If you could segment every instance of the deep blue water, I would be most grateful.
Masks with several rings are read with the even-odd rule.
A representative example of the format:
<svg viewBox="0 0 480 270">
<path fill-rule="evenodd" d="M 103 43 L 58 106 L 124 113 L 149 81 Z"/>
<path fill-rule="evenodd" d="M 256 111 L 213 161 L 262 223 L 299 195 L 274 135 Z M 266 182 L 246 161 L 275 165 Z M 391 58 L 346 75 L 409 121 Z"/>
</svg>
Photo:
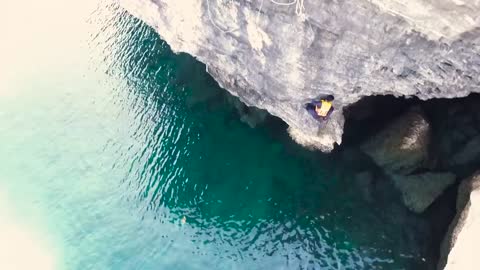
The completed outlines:
<svg viewBox="0 0 480 270">
<path fill-rule="evenodd" d="M 242 122 L 240 112 L 234 107 L 235 98 L 229 96 L 206 74 L 204 66 L 187 55 L 175 55 L 154 31 L 113 4 L 93 0 L 64 3 L 59 0 L 46 0 L 40 2 L 2 2 L 0 6 L 7 15 L 0 19 L 3 38 L 0 47 L 0 198 L 1 230 L 0 265 L 0 269 L 144 269 L 412 269 L 432 263 L 415 248 L 416 243 L 407 237 L 402 208 L 398 212 L 399 220 L 388 210 L 365 199 L 362 188 L 352 182 L 350 164 L 339 161 L 330 156 L 304 150 L 290 141 L 280 120 L 271 118 L 254 128 Z"/>
</svg>

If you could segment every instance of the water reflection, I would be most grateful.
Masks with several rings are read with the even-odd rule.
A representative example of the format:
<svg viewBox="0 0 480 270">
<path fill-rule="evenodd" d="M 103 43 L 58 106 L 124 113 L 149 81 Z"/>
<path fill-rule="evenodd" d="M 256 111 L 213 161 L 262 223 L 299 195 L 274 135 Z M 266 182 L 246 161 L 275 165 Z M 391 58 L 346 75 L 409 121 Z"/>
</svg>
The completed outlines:
<svg viewBox="0 0 480 270">
<path fill-rule="evenodd" d="M 403 239 L 394 235 L 402 229 L 395 224 L 385 225 L 384 214 L 361 198 L 359 189 L 341 181 L 336 172 L 349 169 L 326 159 L 311 154 L 287 152 L 285 142 L 277 140 L 265 126 L 252 130 L 239 121 L 239 117 L 230 100 L 205 72 L 205 67 L 186 55 L 173 55 L 166 44 L 150 29 L 124 13 L 114 8 L 119 14 L 113 17 L 114 23 L 108 23 L 115 33 L 115 43 L 102 41 L 97 44 L 105 46 L 110 63 L 106 72 L 124 80 L 126 85 L 122 90 L 133 96 L 131 107 L 137 125 L 131 127 L 135 141 L 140 142 L 141 147 L 130 146 L 128 150 L 121 149 L 116 152 L 127 156 L 114 166 L 128 166 L 128 174 L 123 178 L 127 189 L 137 190 L 127 199 L 138 204 L 140 209 L 163 222 L 179 223 L 185 216 L 187 226 L 193 228 L 194 234 L 190 236 L 193 243 L 202 243 L 213 248 L 215 254 L 198 251 L 199 254 L 237 261 L 258 261 L 272 256 L 281 267 L 297 266 L 353 269 L 383 267 L 401 259 L 391 253 L 409 252 L 410 243 L 398 244 Z M 406 215 L 400 208 L 399 219 Z M 111 54 L 110 46 L 116 47 Z"/>
<path fill-rule="evenodd" d="M 9 143 L 0 147 L 0 181 L 15 194 L 16 204 L 42 209 L 47 228 L 62 248 L 66 269 L 309 269 L 407 269 L 423 264 L 415 249 L 418 243 L 405 236 L 415 235 L 408 224 L 414 221 L 397 204 L 387 208 L 364 199 L 362 186 L 353 185 L 349 166 L 335 158 L 303 150 L 288 139 L 283 125 L 276 120 L 267 121 L 253 129 L 241 121 L 233 100 L 204 72 L 205 67 L 186 55 L 174 55 L 156 33 L 113 3 L 102 2 L 88 15 L 86 24 L 68 4 L 46 1 L 51 9 L 49 21 L 75 21 L 72 34 L 63 27 L 51 28 L 48 36 L 31 34 L 46 45 L 47 55 L 35 48 L 36 42 L 21 44 L 28 54 L 18 53 L 7 59 L 13 77 L 0 79 L 0 85 L 8 85 L 8 90 L 20 93 L 10 100 L 0 95 L 0 141 Z M 32 21 L 38 20 L 45 14 L 32 12 Z M 29 34 L 29 27 L 25 27 L 22 34 Z"/>
</svg>

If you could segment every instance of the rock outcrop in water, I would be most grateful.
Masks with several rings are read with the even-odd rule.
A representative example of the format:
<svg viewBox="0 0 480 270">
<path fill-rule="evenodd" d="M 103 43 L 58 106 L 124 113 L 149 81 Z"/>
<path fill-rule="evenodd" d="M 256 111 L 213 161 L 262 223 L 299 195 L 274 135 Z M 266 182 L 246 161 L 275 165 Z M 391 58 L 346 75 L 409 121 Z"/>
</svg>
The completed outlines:
<svg viewBox="0 0 480 270">
<path fill-rule="evenodd" d="M 375 162 L 387 172 L 393 174 L 407 174 L 419 168 L 427 162 L 428 157 L 429 145 L 431 137 L 431 130 L 430 125 L 420 108 L 416 107 L 392 122 L 389 126 L 369 140 L 362 147 L 365 153 L 371 157 Z"/>
<path fill-rule="evenodd" d="M 432 138 L 432 128 L 421 107 L 415 106 L 392 122 L 375 135 L 370 138 L 360 147 L 389 177 L 398 191 L 400 191 L 404 205 L 412 211 L 418 213 L 425 211 L 446 188 L 455 182 L 456 177 L 453 173 L 435 172 L 429 172 L 430 155 L 429 151 Z M 422 172 L 414 173 L 419 170 Z"/>
<path fill-rule="evenodd" d="M 404 176 L 396 175 L 392 176 L 392 178 L 396 188 L 401 192 L 404 204 L 412 211 L 417 213 L 421 213 L 427 209 L 442 193 L 446 188 L 455 182 L 456 176 L 451 173 L 434 173 L 429 172 L 420 174 Z"/>
<path fill-rule="evenodd" d="M 480 240 L 480 224 L 478 219 L 480 215 L 480 172 L 477 172 L 474 176 L 464 181 L 460 187 L 458 192 L 457 207 L 457 215 L 451 225 L 448 233 L 442 245 L 441 258 L 438 269 L 455 270 L 473 270 L 479 268 L 477 247 Z"/>
<path fill-rule="evenodd" d="M 472 92 L 480 92 L 480 16 L 480 2 L 450 0 L 432 1 L 421 0 L 403 1 L 394 0 L 324 1 L 294 0 L 290 3 L 270 0 L 121 0 L 122 6 L 154 28 L 175 52 L 187 52 L 206 64 L 208 71 L 221 85 L 248 105 L 264 109 L 288 123 L 290 132 L 297 142 L 326 151 L 332 150 L 335 144 L 341 144 L 344 122 L 343 109 L 365 97 L 375 95 L 415 96 L 422 99 L 463 97 Z M 325 93 L 334 94 L 336 110 L 329 121 L 321 125 L 307 114 L 303 105 L 312 98 Z"/>
</svg>

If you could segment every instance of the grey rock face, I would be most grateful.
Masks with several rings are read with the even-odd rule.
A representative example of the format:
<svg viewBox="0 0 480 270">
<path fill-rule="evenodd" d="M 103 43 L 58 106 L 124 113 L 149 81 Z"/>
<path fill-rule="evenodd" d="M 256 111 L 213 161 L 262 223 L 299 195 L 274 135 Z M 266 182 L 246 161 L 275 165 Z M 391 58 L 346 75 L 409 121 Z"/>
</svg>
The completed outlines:
<svg viewBox="0 0 480 270">
<path fill-rule="evenodd" d="M 401 116 L 362 146 L 362 150 L 368 155 L 381 167 L 387 172 L 397 174 L 407 174 L 422 166 L 426 161 L 428 157 L 428 147 L 430 139 L 430 125 L 419 108 L 415 108 Z"/>
<path fill-rule="evenodd" d="M 290 127 L 290 132 L 298 142 L 326 151 L 332 150 L 335 144 L 341 144 L 344 123 L 343 108 L 366 96 L 377 95 L 416 96 L 421 99 L 461 97 L 480 90 L 480 1 L 442 0 L 438 1 L 416 0 L 407 1 L 391 0 L 327 1 L 295 0 L 289 5 L 281 5 L 270 0 L 120 0 L 122 6 L 154 28 L 175 52 L 187 52 L 206 64 L 209 73 L 226 89 L 250 106 L 255 106 L 283 119 Z M 320 94 L 334 94 L 336 109 L 328 122 L 320 124 L 309 116 L 302 105 Z"/>
<path fill-rule="evenodd" d="M 478 250 L 477 246 L 480 241 L 480 224 L 479 220 L 480 214 L 480 171 L 469 179 L 463 181 L 459 188 L 457 202 L 457 213 L 442 244 L 440 261 L 438 267 L 439 270 L 443 269 L 448 270 L 473 270 L 479 268 L 478 257 Z"/>
<path fill-rule="evenodd" d="M 454 183 L 456 176 L 450 173 L 424 173 L 424 174 L 404 176 L 396 175 L 391 177 L 393 180 L 396 187 L 402 194 L 403 203 L 412 211 L 417 213 L 421 213 L 429 207 L 435 200 L 439 196 L 440 196 L 447 187 Z"/>
</svg>

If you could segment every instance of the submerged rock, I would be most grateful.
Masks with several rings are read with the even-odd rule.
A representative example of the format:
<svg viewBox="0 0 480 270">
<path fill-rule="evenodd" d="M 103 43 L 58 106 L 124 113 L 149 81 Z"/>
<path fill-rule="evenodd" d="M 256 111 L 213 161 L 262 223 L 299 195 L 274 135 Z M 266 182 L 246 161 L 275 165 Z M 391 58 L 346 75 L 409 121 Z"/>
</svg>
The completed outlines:
<svg viewBox="0 0 480 270">
<path fill-rule="evenodd" d="M 244 104 L 242 103 L 236 98 L 230 96 L 226 99 L 232 104 L 233 104 L 236 109 L 240 115 L 240 120 L 245 123 L 252 128 L 254 128 L 258 125 L 262 123 L 267 119 L 268 115 L 266 111 L 259 109 L 255 107 L 248 107 Z"/>
<path fill-rule="evenodd" d="M 450 165 L 458 165 L 467 164 L 477 160 L 480 156 L 480 135 L 478 136 L 477 136 L 472 139 L 461 148 L 459 150 L 451 159 Z"/>
<path fill-rule="evenodd" d="M 357 186 L 360 191 L 361 191 L 363 199 L 368 202 L 373 202 L 373 196 L 372 191 L 375 178 L 374 174 L 372 172 L 368 171 L 364 171 L 358 173 L 354 175 L 353 179 Z"/>
<path fill-rule="evenodd" d="M 401 116 L 372 138 L 361 147 L 365 153 L 371 157 L 375 162 L 387 172 L 397 174 L 407 174 L 422 166 L 427 161 L 430 138 L 430 125 L 423 113 L 420 109 L 416 107 L 405 114 Z"/>
<path fill-rule="evenodd" d="M 421 213 L 429 207 L 433 203 L 435 199 L 441 195 L 446 188 L 455 182 L 456 175 L 449 173 L 432 173 L 428 172 L 422 174 L 405 176 L 395 175 L 391 177 L 396 187 L 401 193 L 404 204 L 412 211 L 416 213 Z"/>
<path fill-rule="evenodd" d="M 480 243 L 480 224 L 479 220 L 480 214 L 480 171 L 473 176 L 462 183 L 459 188 L 457 202 L 457 214 L 450 226 L 449 231 L 445 237 L 442 244 L 440 261 L 437 269 L 454 270 L 474 270 L 479 269 L 478 254 L 478 243 Z"/>
<path fill-rule="evenodd" d="M 386 0 L 332 1 L 319 1 L 297 0 L 283 4 L 269 0 L 121 0 L 121 5 L 155 29 L 174 51 L 189 53 L 207 65 L 207 70 L 221 85 L 248 105 L 267 110 L 271 114 L 281 118 L 290 126 L 291 134 L 298 142 L 326 151 L 341 143 L 344 123 L 343 108 L 355 103 L 364 97 L 376 95 L 416 96 L 422 99 L 463 97 L 472 92 L 480 92 L 480 37 L 479 2 L 450 0 L 438 1 L 413 0 L 409 1 Z M 335 98 L 335 115 L 327 122 L 320 124 L 305 111 L 304 104 L 321 94 L 333 94 Z"/>
</svg>

